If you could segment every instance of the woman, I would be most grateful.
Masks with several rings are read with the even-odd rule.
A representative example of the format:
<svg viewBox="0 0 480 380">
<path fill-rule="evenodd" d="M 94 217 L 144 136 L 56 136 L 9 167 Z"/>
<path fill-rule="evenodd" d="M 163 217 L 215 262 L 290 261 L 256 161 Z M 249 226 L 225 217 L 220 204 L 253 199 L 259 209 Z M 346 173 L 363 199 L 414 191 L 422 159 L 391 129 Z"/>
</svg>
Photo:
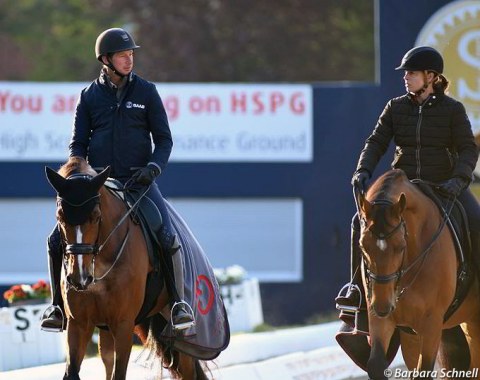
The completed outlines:
<svg viewBox="0 0 480 380">
<path fill-rule="evenodd" d="M 477 268 L 480 254 L 480 208 L 476 199 L 468 187 L 472 179 L 472 174 L 477 162 L 478 152 L 468 117 L 463 104 L 446 95 L 449 83 L 443 74 L 444 62 L 439 52 L 427 45 L 410 49 L 404 56 L 400 65 L 396 70 L 405 70 L 404 79 L 407 94 L 390 100 L 381 114 L 373 132 L 367 139 L 359 159 L 357 167 L 351 183 L 361 191 L 365 191 L 367 182 L 371 177 L 378 162 L 386 151 L 392 138 L 396 145 L 392 167 L 404 170 L 409 180 L 416 179 L 438 183 L 442 192 L 459 200 L 465 209 L 470 225 L 473 257 Z M 360 249 L 358 245 L 360 229 L 357 214 L 352 221 L 352 245 L 351 258 L 352 280 L 345 296 L 339 296 L 336 300 L 338 309 L 347 311 L 358 310 L 360 301 L 361 275 L 359 268 L 360 260 Z"/>
</svg>

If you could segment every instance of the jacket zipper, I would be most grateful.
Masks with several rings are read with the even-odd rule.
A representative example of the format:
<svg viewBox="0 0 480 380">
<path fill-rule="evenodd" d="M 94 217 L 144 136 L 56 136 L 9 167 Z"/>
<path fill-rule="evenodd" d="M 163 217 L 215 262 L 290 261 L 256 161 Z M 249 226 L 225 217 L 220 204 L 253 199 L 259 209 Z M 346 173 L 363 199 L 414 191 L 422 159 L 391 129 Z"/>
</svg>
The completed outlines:
<svg viewBox="0 0 480 380">
<path fill-rule="evenodd" d="M 422 109 L 423 105 L 419 105 L 419 116 L 416 128 L 416 141 L 417 145 L 416 150 L 416 163 L 417 167 L 416 172 L 416 177 L 417 179 L 421 179 L 420 175 L 421 171 L 420 150 L 421 150 L 420 131 L 422 119 Z"/>
</svg>

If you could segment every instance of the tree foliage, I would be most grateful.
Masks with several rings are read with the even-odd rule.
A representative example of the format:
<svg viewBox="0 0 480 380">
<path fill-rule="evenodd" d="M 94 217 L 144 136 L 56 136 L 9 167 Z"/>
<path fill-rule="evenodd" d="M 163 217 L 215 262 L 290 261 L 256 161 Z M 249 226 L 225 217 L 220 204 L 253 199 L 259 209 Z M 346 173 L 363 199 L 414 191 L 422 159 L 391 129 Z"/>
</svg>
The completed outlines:
<svg viewBox="0 0 480 380">
<path fill-rule="evenodd" d="M 119 21 L 117 17 L 112 17 L 108 8 L 103 12 L 97 12 L 98 5 L 92 6 L 95 2 L 82 0 L 0 0 L 0 35 L 14 55 L 12 60 L 8 49 L 2 52 L 1 64 L 3 69 L 0 75 L 0 79 L 15 80 L 54 81 L 68 81 L 89 80 L 98 74 L 99 66 L 94 64 L 94 42 L 100 30 L 110 27 Z"/>
<path fill-rule="evenodd" d="M 374 79 L 374 50 L 373 1 L 339 0 L 186 0 L 179 1 L 155 0 L 96 0 L 30 0 L 0 1 L 0 25 L 28 59 L 28 69 L 17 79 L 46 80 L 89 80 L 97 74 L 99 67 L 94 60 L 93 49 L 96 36 L 103 30 L 112 26 L 122 26 L 131 31 L 141 48 L 136 53 L 136 71 L 150 80 L 172 82 L 202 82 L 207 81 L 230 82 L 307 82 L 339 80 L 369 81 Z"/>
</svg>

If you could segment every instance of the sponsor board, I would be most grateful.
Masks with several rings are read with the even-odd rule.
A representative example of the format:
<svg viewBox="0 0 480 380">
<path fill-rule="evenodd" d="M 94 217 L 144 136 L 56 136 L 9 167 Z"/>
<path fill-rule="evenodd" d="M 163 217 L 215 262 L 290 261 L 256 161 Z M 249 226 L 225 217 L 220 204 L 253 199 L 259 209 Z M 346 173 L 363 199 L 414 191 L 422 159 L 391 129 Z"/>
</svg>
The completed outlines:
<svg viewBox="0 0 480 380">
<path fill-rule="evenodd" d="M 198 162 L 310 162 L 313 158 L 313 130 L 312 89 L 309 85 L 213 84 L 156 84 L 167 111 L 174 140 L 174 148 L 171 161 Z M 67 157 L 74 111 L 79 94 L 85 83 L 50 83 L 0 82 L 0 161 L 65 161 Z M 139 110 L 148 112 L 148 107 L 128 99 L 128 94 L 124 104 L 124 112 Z"/>
</svg>

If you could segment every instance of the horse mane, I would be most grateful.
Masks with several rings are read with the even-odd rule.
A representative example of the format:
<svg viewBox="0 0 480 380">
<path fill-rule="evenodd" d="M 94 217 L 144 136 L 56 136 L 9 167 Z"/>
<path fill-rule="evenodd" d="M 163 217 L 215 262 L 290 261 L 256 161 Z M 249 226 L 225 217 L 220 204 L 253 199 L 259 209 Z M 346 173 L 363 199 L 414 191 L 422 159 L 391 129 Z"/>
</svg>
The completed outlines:
<svg viewBox="0 0 480 380">
<path fill-rule="evenodd" d="M 84 158 L 78 156 L 74 156 L 69 158 L 69 160 L 63 165 L 61 167 L 58 172 L 61 175 L 66 178 L 73 174 L 80 173 L 90 174 L 90 175 L 94 176 L 98 173 L 95 172 Z"/>
</svg>

